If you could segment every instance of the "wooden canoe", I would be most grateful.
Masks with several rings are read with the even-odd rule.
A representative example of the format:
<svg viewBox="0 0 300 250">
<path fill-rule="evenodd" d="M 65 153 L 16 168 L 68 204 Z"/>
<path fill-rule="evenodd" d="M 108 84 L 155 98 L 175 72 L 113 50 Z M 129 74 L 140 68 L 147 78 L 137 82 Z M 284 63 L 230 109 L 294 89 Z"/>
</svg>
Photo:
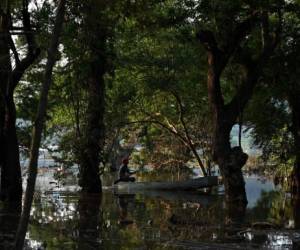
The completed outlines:
<svg viewBox="0 0 300 250">
<path fill-rule="evenodd" d="M 146 189 L 147 190 L 175 190 L 179 191 L 190 190 L 196 190 L 202 188 L 206 188 L 216 186 L 218 185 L 218 177 L 216 176 L 210 176 L 206 177 L 202 177 L 188 180 L 184 181 L 164 182 L 120 182 L 117 184 L 113 186 L 113 188 L 119 191 L 123 191 L 127 192 Z"/>
</svg>

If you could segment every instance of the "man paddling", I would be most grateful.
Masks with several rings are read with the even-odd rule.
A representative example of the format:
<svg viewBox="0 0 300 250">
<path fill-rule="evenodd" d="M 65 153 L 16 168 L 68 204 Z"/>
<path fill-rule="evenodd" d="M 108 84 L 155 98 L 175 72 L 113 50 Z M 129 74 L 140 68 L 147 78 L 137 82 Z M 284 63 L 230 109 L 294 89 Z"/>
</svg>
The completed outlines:
<svg viewBox="0 0 300 250">
<path fill-rule="evenodd" d="M 129 176 L 133 174 L 137 171 L 130 171 L 128 167 L 129 159 L 130 158 L 125 158 L 122 160 L 122 164 L 119 171 L 119 179 L 114 182 L 114 184 L 118 184 L 117 183 L 122 181 L 125 182 L 134 182 L 136 178 L 132 177 Z"/>
</svg>

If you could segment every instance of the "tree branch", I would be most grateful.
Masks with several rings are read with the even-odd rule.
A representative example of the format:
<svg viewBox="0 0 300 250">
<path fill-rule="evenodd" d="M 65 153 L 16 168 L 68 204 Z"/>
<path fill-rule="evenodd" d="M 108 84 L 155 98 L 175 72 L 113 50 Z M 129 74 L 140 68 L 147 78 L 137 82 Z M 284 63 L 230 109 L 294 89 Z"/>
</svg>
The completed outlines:
<svg viewBox="0 0 300 250">
<path fill-rule="evenodd" d="M 167 125 L 155 119 L 156 120 L 142 120 L 125 123 L 122 123 L 122 125 L 138 124 L 139 123 L 143 124 L 145 123 L 152 124 L 156 124 L 163 128 L 170 133 L 174 135 L 180 139 L 187 147 L 188 145 L 185 137 L 181 135 L 176 131 L 175 131 Z"/>
<path fill-rule="evenodd" d="M 203 163 L 198 153 L 192 140 L 186 125 L 183 115 L 183 105 L 180 97 L 175 91 L 171 91 L 172 94 L 175 98 L 178 104 L 179 110 L 179 118 L 184 130 L 185 136 L 190 149 L 191 149 L 194 155 L 197 160 L 200 167 L 204 176 L 207 176 L 207 174 Z"/>
<path fill-rule="evenodd" d="M 202 43 L 206 50 L 212 52 L 213 54 L 217 54 L 222 53 L 219 47 L 218 46 L 217 42 L 214 35 L 212 31 L 206 30 L 199 30 L 196 35 L 196 36 L 201 43 Z"/>
<path fill-rule="evenodd" d="M 209 66 L 208 73 L 209 80 L 208 81 L 208 92 L 210 101 L 213 106 L 218 110 L 222 108 L 224 104 L 219 78 L 226 64 L 224 59 L 225 55 L 223 51 L 218 47 L 217 42 L 213 33 L 213 32 L 206 30 L 199 30 L 196 35 L 198 39 L 204 46 L 208 53 L 208 62 Z"/>
<path fill-rule="evenodd" d="M 10 49 L 12 50 L 16 63 L 16 65 L 19 65 L 20 63 L 20 61 L 18 53 L 13 40 L 10 34 L 8 37 Z"/>
<path fill-rule="evenodd" d="M 261 76 L 263 67 L 272 53 L 276 48 L 279 42 L 279 37 L 278 39 L 279 34 L 276 34 L 272 41 L 270 39 L 259 56 L 256 60 L 251 59 L 250 56 L 244 56 L 241 63 L 244 69 L 244 74 L 243 81 L 235 96 L 232 98 L 231 102 L 226 105 L 226 112 L 232 119 L 234 123 L 241 110 L 243 110 L 253 94 L 254 89 L 259 81 L 259 77 Z"/>
<path fill-rule="evenodd" d="M 40 50 L 37 46 L 35 41 L 34 34 L 32 30 L 30 19 L 30 15 L 28 11 L 28 2 L 27 0 L 23 0 L 22 23 L 23 21 L 24 32 L 26 39 L 28 48 L 28 52 L 24 59 L 21 60 L 16 66 L 12 73 L 12 76 L 10 80 L 10 85 L 9 92 L 12 93 L 23 75 L 25 71 L 35 60 L 39 55 L 40 54 Z"/>
<path fill-rule="evenodd" d="M 254 11 L 250 17 L 249 17 L 242 22 L 237 25 L 231 37 L 228 41 L 224 48 L 224 52 L 226 53 L 226 57 L 229 59 L 232 54 L 233 54 L 240 44 L 241 42 L 246 36 L 253 28 L 254 26 L 260 19 L 259 17 L 260 15 L 259 11 Z"/>
</svg>

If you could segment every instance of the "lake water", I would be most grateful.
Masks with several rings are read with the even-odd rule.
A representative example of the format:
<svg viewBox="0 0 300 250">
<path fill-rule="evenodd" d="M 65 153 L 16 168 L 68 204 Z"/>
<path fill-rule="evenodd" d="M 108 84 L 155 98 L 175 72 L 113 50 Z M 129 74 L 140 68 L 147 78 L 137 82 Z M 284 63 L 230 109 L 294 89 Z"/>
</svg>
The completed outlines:
<svg viewBox="0 0 300 250">
<path fill-rule="evenodd" d="M 227 211 L 221 190 L 216 191 L 214 195 L 189 192 L 155 192 L 133 195 L 126 194 L 118 195 L 109 190 L 104 190 L 102 197 L 94 196 L 81 196 L 77 193 L 65 195 L 54 192 L 48 195 L 37 193 L 34 202 L 26 240 L 28 249 L 78 249 L 82 250 L 97 249 L 298 249 L 300 240 L 300 215 L 299 204 L 292 202 L 289 196 L 276 189 L 269 180 L 261 180 L 255 177 L 246 178 L 246 187 L 249 204 L 244 214 Z M 239 221 L 234 218 L 238 214 Z"/>
</svg>

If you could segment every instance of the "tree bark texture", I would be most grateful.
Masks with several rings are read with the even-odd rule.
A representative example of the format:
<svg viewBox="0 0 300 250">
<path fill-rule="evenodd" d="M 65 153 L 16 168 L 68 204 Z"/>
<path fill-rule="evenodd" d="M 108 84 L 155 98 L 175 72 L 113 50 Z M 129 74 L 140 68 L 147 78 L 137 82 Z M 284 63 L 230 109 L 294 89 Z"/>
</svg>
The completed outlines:
<svg viewBox="0 0 300 250">
<path fill-rule="evenodd" d="M 86 112 L 86 125 L 81 142 L 80 163 L 80 177 L 79 184 L 82 188 L 82 191 L 89 193 L 98 193 L 102 192 L 99 167 L 101 160 L 101 151 L 103 150 L 104 140 L 104 93 L 105 89 L 104 82 L 104 66 L 102 62 L 95 61 L 91 63 L 91 74 L 88 80 L 88 104 Z"/>
<path fill-rule="evenodd" d="M 23 247 L 25 237 L 29 220 L 32 203 L 34 194 L 35 184 L 37 173 L 39 150 L 43 130 L 44 126 L 46 113 L 47 109 L 48 99 L 48 94 L 52 81 L 52 74 L 53 68 L 57 59 L 57 50 L 59 42 L 59 39 L 62 28 L 64 18 L 65 8 L 65 0 L 60 0 L 58 4 L 57 11 L 52 37 L 50 43 L 45 71 L 44 79 L 41 90 L 39 103 L 36 117 L 33 129 L 29 163 L 29 176 L 28 176 L 23 209 L 15 241 L 15 245 L 16 249 L 21 250 Z"/>
</svg>

